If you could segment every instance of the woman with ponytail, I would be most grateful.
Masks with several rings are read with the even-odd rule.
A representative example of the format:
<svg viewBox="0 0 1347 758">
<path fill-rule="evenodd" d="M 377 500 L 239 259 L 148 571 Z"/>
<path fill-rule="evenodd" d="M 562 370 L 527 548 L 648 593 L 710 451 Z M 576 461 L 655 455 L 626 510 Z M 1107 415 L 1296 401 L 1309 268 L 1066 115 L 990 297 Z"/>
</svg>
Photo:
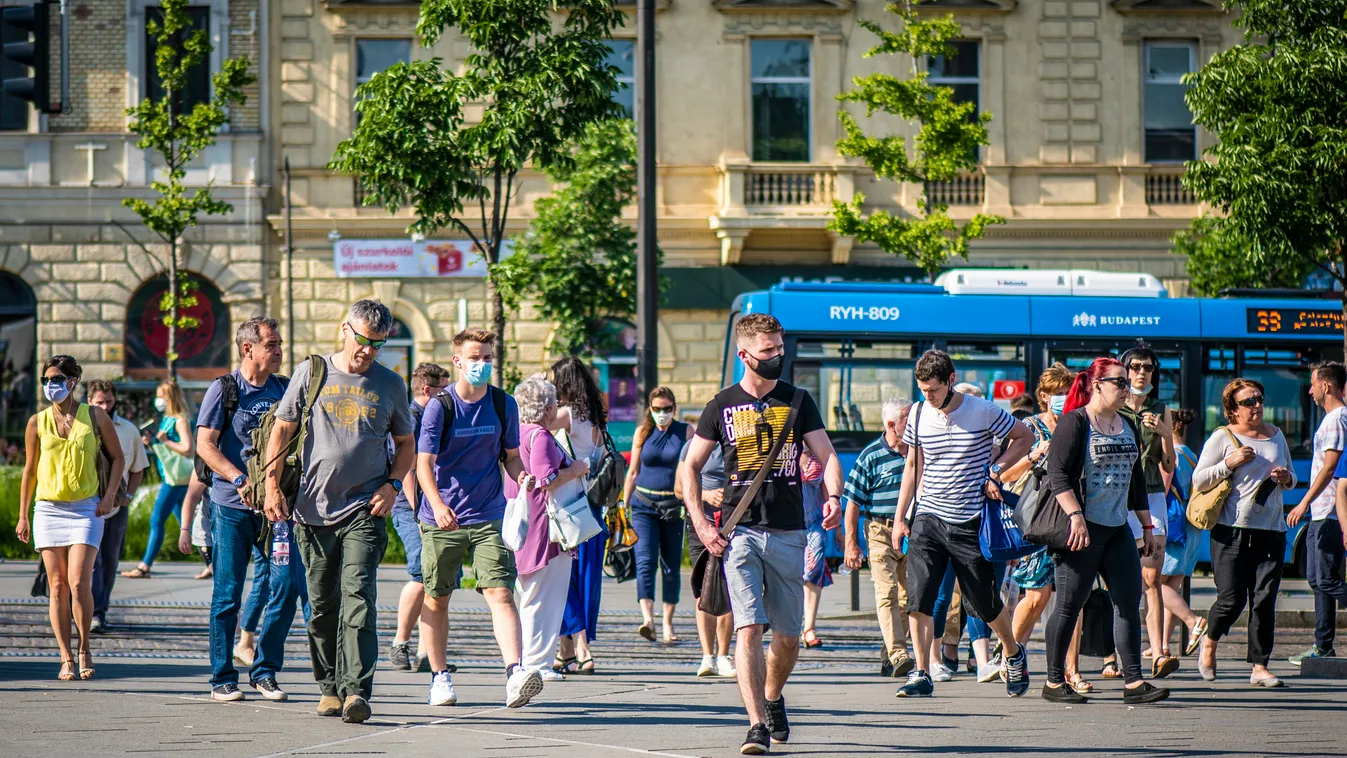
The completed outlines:
<svg viewBox="0 0 1347 758">
<path fill-rule="evenodd" d="M 1162 548 L 1153 534 L 1140 458 L 1139 432 L 1120 412 L 1131 386 L 1121 363 L 1111 358 L 1098 358 L 1074 379 L 1048 453 L 1046 470 L 1055 502 L 1068 516 L 1070 531 L 1066 550 L 1052 550 L 1057 591 L 1054 609 L 1046 630 L 1048 669 L 1042 697 L 1050 702 L 1081 704 L 1089 700 L 1065 684 L 1064 667 L 1073 630 L 1098 576 L 1106 583 L 1115 609 L 1114 636 L 1126 681 L 1123 702 L 1129 705 L 1157 702 L 1168 698 L 1169 691 L 1143 681 L 1140 666 L 1141 624 L 1139 609 L 1141 594 L 1141 566 L 1128 522 L 1129 512 L 1135 513 L 1143 528 L 1142 554 L 1149 556 Z"/>
</svg>

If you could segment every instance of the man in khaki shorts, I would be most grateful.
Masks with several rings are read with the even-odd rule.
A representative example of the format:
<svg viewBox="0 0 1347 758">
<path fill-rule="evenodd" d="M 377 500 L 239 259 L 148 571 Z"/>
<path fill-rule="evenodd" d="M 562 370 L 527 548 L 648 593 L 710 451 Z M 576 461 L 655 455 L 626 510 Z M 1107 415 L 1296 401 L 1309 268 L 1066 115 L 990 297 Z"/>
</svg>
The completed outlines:
<svg viewBox="0 0 1347 758">
<path fill-rule="evenodd" d="M 516 574 L 514 556 L 500 537 L 505 501 L 501 466 L 512 479 L 522 482 L 525 477 L 519 454 L 519 414 L 514 398 L 489 384 L 496 336 L 485 330 L 465 330 L 454 337 L 453 365 L 459 377 L 455 383 L 427 403 L 417 444 L 417 479 L 422 494 L 417 512 L 422 540 L 422 568 L 429 639 L 425 646 L 433 674 L 427 703 L 440 706 L 455 705 L 457 699 L 445 659 L 449 597 L 457 585 L 458 571 L 465 558 L 471 559 L 477 588 L 488 604 L 507 679 L 506 706 L 522 707 L 543 689 L 541 674 L 521 668 L 522 633 L 519 614 L 513 596 Z"/>
</svg>

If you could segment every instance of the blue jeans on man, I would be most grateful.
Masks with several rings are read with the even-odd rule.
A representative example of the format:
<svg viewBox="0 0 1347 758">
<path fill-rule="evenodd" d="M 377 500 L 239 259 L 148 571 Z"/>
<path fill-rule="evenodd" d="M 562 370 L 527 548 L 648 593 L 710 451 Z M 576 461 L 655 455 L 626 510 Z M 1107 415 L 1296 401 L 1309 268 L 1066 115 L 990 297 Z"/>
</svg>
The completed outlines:
<svg viewBox="0 0 1347 758">
<path fill-rule="evenodd" d="M 1333 651 L 1336 633 L 1336 613 L 1339 605 L 1347 606 L 1347 585 L 1344 581 L 1344 563 L 1347 558 L 1343 544 L 1341 526 L 1335 518 L 1309 522 L 1306 537 L 1306 573 L 1308 582 L 1314 593 L 1316 622 L 1315 627 L 1315 644 L 1318 649 L 1326 652 Z"/>
<path fill-rule="evenodd" d="M 210 652 L 212 668 L 211 687 L 238 683 L 239 675 L 233 664 L 233 649 L 248 565 L 265 517 L 256 512 L 226 507 L 216 507 L 213 514 L 214 548 L 214 582 L 210 619 Z M 302 579 L 296 580 L 303 568 L 295 568 L 301 562 L 291 533 L 290 565 L 280 566 L 270 560 L 267 564 L 267 597 L 258 637 L 258 654 L 248 677 L 253 682 L 278 675 L 283 665 L 284 643 L 294 619 L 296 604 L 303 587 Z"/>
</svg>

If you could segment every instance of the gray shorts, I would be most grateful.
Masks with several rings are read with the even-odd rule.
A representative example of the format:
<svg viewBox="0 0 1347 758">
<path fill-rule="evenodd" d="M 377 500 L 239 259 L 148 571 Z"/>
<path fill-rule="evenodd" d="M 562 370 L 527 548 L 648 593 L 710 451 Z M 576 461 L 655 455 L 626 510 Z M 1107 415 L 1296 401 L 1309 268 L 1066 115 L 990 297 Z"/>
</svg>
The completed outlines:
<svg viewBox="0 0 1347 758">
<path fill-rule="evenodd" d="M 725 555 L 725 570 L 736 630 L 753 625 L 766 625 L 781 635 L 797 638 L 802 632 L 804 604 L 804 580 L 806 531 L 769 532 L 736 527 Z"/>
</svg>

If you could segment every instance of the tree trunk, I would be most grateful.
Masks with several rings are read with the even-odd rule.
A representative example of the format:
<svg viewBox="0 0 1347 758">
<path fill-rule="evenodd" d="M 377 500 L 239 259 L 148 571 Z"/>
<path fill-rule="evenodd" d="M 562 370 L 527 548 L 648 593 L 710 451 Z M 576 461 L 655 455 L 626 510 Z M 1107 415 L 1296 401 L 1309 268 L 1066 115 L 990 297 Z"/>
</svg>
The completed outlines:
<svg viewBox="0 0 1347 758">
<path fill-rule="evenodd" d="M 178 318 L 179 292 L 177 256 L 178 250 L 178 241 L 175 237 L 170 244 L 169 273 L 169 317 L 167 325 L 167 344 L 166 361 L 167 379 L 176 380 L 176 345 Z"/>
</svg>

